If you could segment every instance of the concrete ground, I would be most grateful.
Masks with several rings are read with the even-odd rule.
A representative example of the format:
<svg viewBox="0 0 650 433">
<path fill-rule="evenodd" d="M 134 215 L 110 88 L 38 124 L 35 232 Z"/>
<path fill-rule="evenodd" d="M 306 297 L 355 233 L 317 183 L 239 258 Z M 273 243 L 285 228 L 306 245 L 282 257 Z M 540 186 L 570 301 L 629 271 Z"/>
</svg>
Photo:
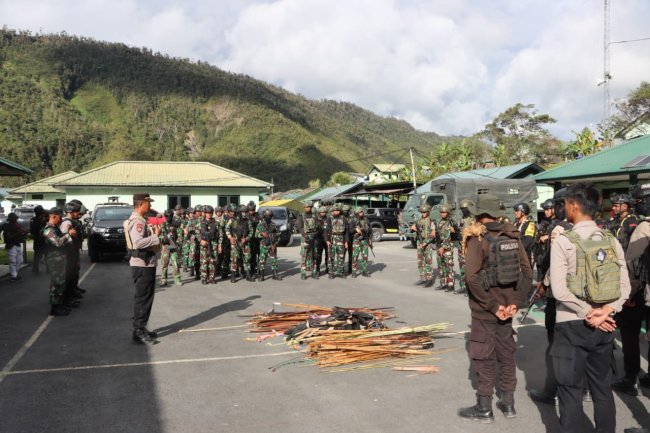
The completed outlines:
<svg viewBox="0 0 650 433">
<path fill-rule="evenodd" d="M 543 361 L 546 339 L 542 313 L 534 313 L 524 326 L 518 327 L 518 385 L 516 395 L 517 418 L 508 421 L 496 410 L 494 424 L 478 424 L 457 418 L 457 408 L 475 403 L 465 339 L 470 317 L 466 298 L 413 285 L 417 277 L 415 251 L 395 239 L 376 244 L 371 278 L 299 280 L 299 246 L 280 248 L 280 267 L 284 281 L 241 282 L 204 286 L 187 278 L 184 287 L 168 286 L 157 291 L 149 327 L 160 332 L 160 343 L 154 346 L 132 345 L 130 323 L 133 293 L 128 265 L 115 260 L 91 265 L 83 254 L 81 286 L 88 290 L 81 307 L 67 317 L 48 317 L 47 276 L 34 277 L 27 271 L 22 281 L 12 284 L 5 278 L 0 284 L 0 433 L 74 432 L 164 433 L 191 432 L 410 432 L 552 432 L 557 430 L 556 408 L 532 403 L 525 390 L 542 386 L 545 370 Z M 312 365 L 286 365 L 273 372 L 269 367 L 300 358 L 278 338 L 261 343 L 251 342 L 242 316 L 269 309 L 279 301 L 334 306 L 394 307 L 399 317 L 388 323 L 394 327 L 449 322 L 454 326 L 448 331 L 458 333 L 436 340 L 436 348 L 450 351 L 418 363 L 439 365 L 440 372 L 431 376 L 381 369 L 327 373 Z M 616 394 L 618 432 L 629 426 L 650 425 L 647 389 L 637 398 Z M 585 409 L 591 419 L 592 403 L 585 403 Z M 648 353 L 645 341 L 641 353 Z"/>
</svg>

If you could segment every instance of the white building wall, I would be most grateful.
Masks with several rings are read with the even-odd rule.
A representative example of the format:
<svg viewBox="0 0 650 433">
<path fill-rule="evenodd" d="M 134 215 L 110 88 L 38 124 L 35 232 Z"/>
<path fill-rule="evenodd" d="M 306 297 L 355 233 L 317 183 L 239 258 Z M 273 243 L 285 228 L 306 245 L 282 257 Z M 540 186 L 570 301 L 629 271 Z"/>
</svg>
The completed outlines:
<svg viewBox="0 0 650 433">
<path fill-rule="evenodd" d="M 259 201 L 259 192 L 257 188 L 169 188 L 149 188 L 145 187 L 127 188 L 120 187 L 112 188 L 87 188 L 67 187 L 67 200 L 77 199 L 81 201 L 89 210 L 93 210 L 96 205 L 102 203 L 107 203 L 109 195 L 118 197 L 116 201 L 132 204 L 132 197 L 135 192 L 148 192 L 153 200 L 152 208 L 161 212 L 167 208 L 168 196 L 190 196 L 190 205 L 195 206 L 199 204 L 217 206 L 219 194 L 228 196 L 239 195 L 241 204 L 247 204 L 250 200 L 257 204 Z"/>
</svg>

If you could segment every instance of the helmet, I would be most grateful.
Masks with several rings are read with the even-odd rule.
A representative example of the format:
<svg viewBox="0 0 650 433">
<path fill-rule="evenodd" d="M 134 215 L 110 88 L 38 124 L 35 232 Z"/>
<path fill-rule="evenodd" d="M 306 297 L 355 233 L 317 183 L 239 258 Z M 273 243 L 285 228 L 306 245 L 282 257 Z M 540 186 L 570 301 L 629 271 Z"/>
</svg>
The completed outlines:
<svg viewBox="0 0 650 433">
<path fill-rule="evenodd" d="M 18 220 L 18 218 L 16 214 L 12 212 L 8 214 L 6 220 L 9 221 L 14 221 L 14 222 Z"/>
<path fill-rule="evenodd" d="M 194 212 L 203 212 L 203 206 L 201 205 L 196 205 L 194 209 Z"/>
<path fill-rule="evenodd" d="M 249 203 L 247 205 L 247 210 L 250 211 L 255 211 L 256 209 L 256 205 L 253 201 L 249 201 Z"/>
<path fill-rule="evenodd" d="M 450 206 L 446 204 L 442 204 L 439 208 L 439 210 L 441 213 L 446 212 L 444 213 L 449 213 L 451 211 L 451 207 Z"/>
<path fill-rule="evenodd" d="M 72 203 L 78 206 L 79 207 L 81 207 L 83 205 L 81 201 L 77 199 L 73 199 L 68 203 Z"/>
<path fill-rule="evenodd" d="M 318 210 L 319 213 L 327 213 L 329 210 L 328 206 L 320 206 Z"/>
<path fill-rule="evenodd" d="M 313 201 L 309 200 L 305 200 L 307 201 L 304 201 L 304 207 L 313 207 Z"/>
<path fill-rule="evenodd" d="M 186 209 L 187 213 L 194 213 L 194 208 L 192 207 L 190 207 Z"/>
<path fill-rule="evenodd" d="M 431 206 L 427 204 L 426 204 L 419 206 L 419 211 L 422 213 L 426 212 L 430 212 L 431 210 Z"/>
<path fill-rule="evenodd" d="M 214 208 L 214 212 L 216 213 L 221 212 L 223 212 L 223 208 L 220 206 L 215 206 Z"/>
<path fill-rule="evenodd" d="M 612 204 L 627 204 L 629 205 L 632 201 L 630 195 L 626 194 L 620 194 L 613 196 L 611 199 Z"/>
<path fill-rule="evenodd" d="M 173 215 L 173 210 L 169 209 L 166 209 L 164 212 L 164 216 L 167 217 L 168 217 Z"/>
<path fill-rule="evenodd" d="M 203 206 L 203 212 L 208 213 L 213 213 L 214 211 L 213 207 L 209 205 L 205 205 L 207 206 Z"/>
<path fill-rule="evenodd" d="M 182 210 L 182 206 L 179 204 L 177 204 L 174 209 L 177 210 Z"/>
<path fill-rule="evenodd" d="M 525 214 L 527 215 L 530 214 L 530 206 L 526 203 L 519 203 L 515 205 L 513 209 L 516 211 L 520 211 Z"/>
<path fill-rule="evenodd" d="M 365 210 L 361 207 L 357 207 L 354 209 L 354 213 L 357 214 L 365 212 L 363 211 Z"/>
<path fill-rule="evenodd" d="M 237 209 L 236 205 L 232 203 L 231 203 L 227 205 L 227 211 L 231 212 L 235 212 Z"/>
<path fill-rule="evenodd" d="M 334 203 L 331 208 L 332 211 L 341 211 L 341 204 L 339 203 Z"/>
<path fill-rule="evenodd" d="M 265 209 L 263 213 L 263 217 L 266 219 L 271 219 L 273 215 L 273 211 L 272 213 L 271 209 Z"/>
<path fill-rule="evenodd" d="M 341 206 L 343 207 L 341 208 L 342 212 L 346 213 L 350 211 L 351 207 L 348 205 L 346 204 Z"/>
<path fill-rule="evenodd" d="M 35 214 L 38 215 L 44 213 L 46 213 L 45 212 L 44 208 L 40 205 L 37 205 L 34 209 Z"/>
<path fill-rule="evenodd" d="M 475 203 L 472 201 L 468 199 L 463 199 L 460 203 L 459 207 L 462 209 L 465 208 L 470 208 L 475 206 Z"/>
<path fill-rule="evenodd" d="M 541 206 L 544 210 L 553 209 L 554 209 L 555 205 L 555 200 L 551 199 L 548 199 L 544 201 Z"/>
<path fill-rule="evenodd" d="M 247 212 L 247 206 L 242 204 L 240 205 L 239 206 L 238 211 L 241 212 Z"/>
<path fill-rule="evenodd" d="M 80 207 L 76 204 L 71 202 L 67 202 L 63 210 L 67 213 L 73 212 L 80 211 Z"/>
</svg>

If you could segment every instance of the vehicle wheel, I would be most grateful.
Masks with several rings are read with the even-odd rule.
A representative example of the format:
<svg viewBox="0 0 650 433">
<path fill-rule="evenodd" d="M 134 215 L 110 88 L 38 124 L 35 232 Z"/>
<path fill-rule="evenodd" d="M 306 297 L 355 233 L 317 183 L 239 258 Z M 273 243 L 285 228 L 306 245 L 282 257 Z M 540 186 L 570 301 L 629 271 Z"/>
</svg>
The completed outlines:
<svg viewBox="0 0 650 433">
<path fill-rule="evenodd" d="M 95 263 L 100 261 L 100 256 L 98 252 L 93 248 L 89 245 L 88 246 L 88 252 L 91 262 Z"/>
<path fill-rule="evenodd" d="M 379 228 L 373 228 L 372 231 L 372 241 L 375 242 L 380 242 L 382 241 L 383 233 L 383 229 Z"/>
</svg>

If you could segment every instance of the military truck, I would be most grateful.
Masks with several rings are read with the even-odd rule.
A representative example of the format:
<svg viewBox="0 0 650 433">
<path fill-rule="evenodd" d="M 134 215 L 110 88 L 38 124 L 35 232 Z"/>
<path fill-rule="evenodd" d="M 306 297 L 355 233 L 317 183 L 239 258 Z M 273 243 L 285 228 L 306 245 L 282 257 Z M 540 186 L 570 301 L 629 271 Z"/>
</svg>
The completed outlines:
<svg viewBox="0 0 650 433">
<path fill-rule="evenodd" d="M 478 179 L 449 178 L 445 179 L 435 179 L 419 187 L 409 197 L 403 211 L 403 224 L 409 227 L 421 217 L 418 208 L 423 204 L 432 206 L 431 217 L 438 221 L 440 217 L 439 206 L 446 203 L 452 207 L 452 216 L 456 221 L 460 221 L 462 214 L 458 204 L 464 199 L 469 199 L 476 202 L 478 195 L 487 193 L 495 195 L 500 198 L 504 206 L 504 215 L 514 222 L 514 205 L 523 202 L 528 203 L 532 209 L 536 209 L 536 202 L 538 195 L 535 181 L 531 179 L 502 179 L 482 178 Z M 405 227 L 402 227 L 414 246 L 415 244 L 415 233 Z M 532 211 L 532 217 L 536 220 L 537 214 Z"/>
</svg>

